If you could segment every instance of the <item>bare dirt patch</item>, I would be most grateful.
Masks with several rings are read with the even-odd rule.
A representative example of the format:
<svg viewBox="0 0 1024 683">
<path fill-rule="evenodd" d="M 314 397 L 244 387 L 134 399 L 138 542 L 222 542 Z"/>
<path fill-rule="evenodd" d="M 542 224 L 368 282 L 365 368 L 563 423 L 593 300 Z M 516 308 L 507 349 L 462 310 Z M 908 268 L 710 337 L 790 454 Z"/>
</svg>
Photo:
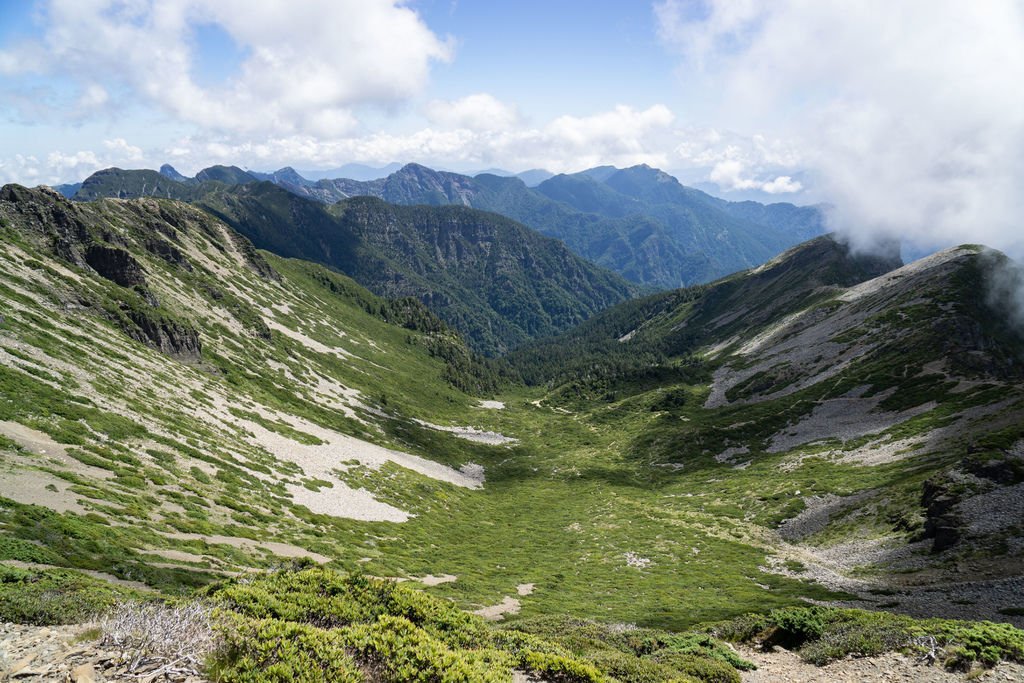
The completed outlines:
<svg viewBox="0 0 1024 683">
<path fill-rule="evenodd" d="M 428 574 L 415 580 L 426 586 L 435 586 L 447 583 L 451 583 L 456 581 L 458 577 L 450 574 L 444 574 L 437 576 Z"/>
<path fill-rule="evenodd" d="M 47 472 L 28 469 L 15 469 L 17 470 L 0 471 L 0 495 L 25 505 L 39 505 L 59 513 L 70 512 L 83 515 L 88 511 L 82 505 L 74 492 L 68 491 L 70 483 Z"/>
<path fill-rule="evenodd" d="M 248 538 L 218 535 L 207 535 L 191 533 L 176 532 L 161 534 L 170 539 L 181 540 L 199 540 L 214 545 L 227 545 L 244 550 L 251 551 L 258 549 L 267 551 L 279 557 L 292 558 L 308 557 L 314 561 L 322 564 L 331 561 L 331 558 L 319 554 L 291 544 L 271 541 L 256 541 Z M 158 551 L 163 554 L 163 550 Z"/>
<path fill-rule="evenodd" d="M 501 401 L 493 400 L 480 400 L 476 406 L 483 409 L 500 410 L 505 409 L 505 403 Z"/>
<path fill-rule="evenodd" d="M 508 614 L 516 614 L 520 611 L 521 605 L 519 600 L 506 595 L 501 602 L 495 605 L 487 606 L 472 612 L 488 621 L 500 621 Z"/>
</svg>

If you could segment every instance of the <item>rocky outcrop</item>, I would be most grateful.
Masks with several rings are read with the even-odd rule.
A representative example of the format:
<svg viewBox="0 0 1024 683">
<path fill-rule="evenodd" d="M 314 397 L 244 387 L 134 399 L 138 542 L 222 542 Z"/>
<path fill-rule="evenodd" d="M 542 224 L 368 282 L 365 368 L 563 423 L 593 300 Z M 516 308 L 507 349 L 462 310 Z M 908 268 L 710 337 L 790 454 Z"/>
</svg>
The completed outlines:
<svg viewBox="0 0 1024 683">
<path fill-rule="evenodd" d="M 192 265 L 181 251 L 165 240 L 157 238 L 151 238 L 144 241 L 144 245 L 145 249 L 165 261 L 171 264 L 189 271 L 193 270 Z"/>
<path fill-rule="evenodd" d="M 128 252 L 121 248 L 98 244 L 91 244 L 85 250 L 84 257 L 87 264 L 101 276 L 123 287 L 145 286 L 146 282 L 142 267 Z"/>
<path fill-rule="evenodd" d="M 127 311 L 127 316 L 133 325 L 125 331 L 136 340 L 154 347 L 163 353 L 185 359 L 198 359 L 201 355 L 202 346 L 198 331 L 179 322 L 156 316 L 137 310 Z"/>
<path fill-rule="evenodd" d="M 923 537 L 932 539 L 932 552 L 940 552 L 957 544 L 961 539 L 963 531 L 963 522 L 956 509 L 962 499 L 952 482 L 941 477 L 925 481 L 923 485 L 922 504 L 926 512 Z"/>
<path fill-rule="evenodd" d="M 82 624 L 55 626 L 38 626 L 0 623 L 0 677 L 4 680 L 23 681 L 27 683 L 63 681 L 74 683 L 89 683 L 153 681 L 165 681 L 179 683 L 203 683 L 208 680 L 183 666 L 173 667 L 160 666 L 160 662 L 151 662 L 97 638 L 92 625 Z"/>
</svg>

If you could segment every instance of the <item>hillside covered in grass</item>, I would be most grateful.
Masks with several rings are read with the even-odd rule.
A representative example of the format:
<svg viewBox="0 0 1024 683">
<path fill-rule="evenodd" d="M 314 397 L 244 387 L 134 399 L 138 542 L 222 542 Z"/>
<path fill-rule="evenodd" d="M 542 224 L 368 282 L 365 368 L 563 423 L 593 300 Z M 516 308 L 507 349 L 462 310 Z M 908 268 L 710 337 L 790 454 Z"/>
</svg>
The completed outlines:
<svg viewBox="0 0 1024 683">
<path fill-rule="evenodd" d="M 231 226 L 255 245 L 281 256 L 316 262 L 347 275 L 379 295 L 390 297 L 416 297 L 462 335 L 475 350 L 493 356 L 532 340 L 565 331 L 599 311 L 637 295 L 639 287 L 573 254 L 565 245 L 503 216 L 459 206 L 396 206 L 364 196 L 328 206 L 297 195 L 267 181 L 260 182 L 235 167 L 214 167 L 187 181 L 174 180 L 153 171 L 109 169 L 90 176 L 74 198 L 81 201 L 105 197 L 124 198 L 141 197 L 172 198 L 190 202 Z"/>
<path fill-rule="evenodd" d="M 385 672 L 425 653 L 510 676 L 543 660 L 612 680 L 735 680 L 737 662 L 690 670 L 691 658 L 723 660 L 712 637 L 754 641 L 780 639 L 837 654 L 920 647 L 931 636 L 953 664 L 1013 659 L 1021 622 L 1022 340 L 990 297 L 995 269 L 1012 268 L 1005 258 L 977 247 L 956 248 L 902 267 L 892 258 L 857 255 L 828 237 L 807 243 L 756 269 L 703 286 L 621 304 L 559 338 L 522 349 L 503 361 L 481 359 L 441 320 L 414 298 L 384 299 L 323 266 L 272 255 L 195 206 L 168 199 L 69 201 L 50 191 L 9 186 L 0 191 L 0 606 L 5 619 L 39 623 L 79 620 L 118 601 L 203 595 L 228 600 L 241 641 L 219 665 L 245 679 L 246 663 L 277 655 L 259 646 L 261 630 L 296 646 L 288 662 L 333 661 L 364 676 L 371 660 Z M 263 575 L 295 561 L 324 565 L 324 573 Z M 386 611 L 366 611 L 395 590 Z M 409 585 L 401 589 L 366 577 L 387 577 Z M 805 612 L 809 600 L 830 608 Z"/>
</svg>

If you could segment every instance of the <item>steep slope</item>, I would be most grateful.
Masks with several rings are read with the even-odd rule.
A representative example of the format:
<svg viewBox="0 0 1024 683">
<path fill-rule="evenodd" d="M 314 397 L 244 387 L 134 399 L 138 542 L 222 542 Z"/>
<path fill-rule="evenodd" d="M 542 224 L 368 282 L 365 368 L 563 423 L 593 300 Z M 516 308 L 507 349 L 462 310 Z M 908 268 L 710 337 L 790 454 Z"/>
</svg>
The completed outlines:
<svg viewBox="0 0 1024 683">
<path fill-rule="evenodd" d="M 530 188 L 521 179 L 484 173 L 473 178 L 455 173 L 435 171 L 417 164 L 409 164 L 385 178 L 365 183 L 340 178 L 303 186 L 283 183 L 290 191 L 328 203 L 359 195 L 375 196 L 396 204 L 458 204 L 500 213 L 565 242 L 575 253 L 613 270 L 635 282 L 670 287 L 701 282 L 759 264 L 788 247 L 823 232 L 821 212 L 816 208 L 783 204 L 763 205 L 752 202 L 731 203 L 683 186 L 667 174 L 644 165 L 622 170 L 606 166 L 571 175 L 555 175 Z"/>
<path fill-rule="evenodd" d="M 468 339 L 475 349 L 494 356 L 526 341 L 563 331 L 608 306 L 636 295 L 638 287 L 573 255 L 565 246 L 500 216 L 478 211 L 422 207 L 396 208 L 377 201 L 358 200 L 329 207 L 296 194 L 306 185 L 292 185 L 286 168 L 276 175 L 277 184 L 254 179 L 243 183 L 220 182 L 238 178 L 239 169 L 216 167 L 200 173 L 204 182 L 178 183 L 154 172 L 111 169 L 93 174 L 76 197 L 77 201 L 106 195 L 124 198 L 148 196 L 169 197 L 191 202 L 225 221 L 260 247 L 285 256 L 312 260 L 341 271 L 382 296 L 416 296 Z"/>
<path fill-rule="evenodd" d="M 854 257 L 839 245 L 820 239 L 758 270 L 663 300 L 637 301 L 586 326 L 625 352 L 606 361 L 628 371 L 648 357 L 647 374 L 610 373 L 597 361 L 543 388 L 514 386 L 481 402 L 452 385 L 493 392 L 497 367 L 480 362 L 420 303 L 382 299 L 324 267 L 260 252 L 222 223 L 188 204 L 152 199 L 69 203 L 52 192 L 8 186 L 0 192 L 0 546 L 0 609 L 63 614 L 62 591 L 116 577 L 175 592 L 250 568 L 273 567 L 292 555 L 420 582 L 431 592 L 491 619 L 507 619 L 526 632 L 600 650 L 594 660 L 604 672 L 624 671 L 618 643 L 632 659 L 668 645 L 712 647 L 706 636 L 634 630 L 621 624 L 676 629 L 777 608 L 783 611 L 739 620 L 736 630 L 763 633 L 820 620 L 832 657 L 861 647 L 827 630 L 853 624 L 865 638 L 958 633 L 969 645 L 984 636 L 998 659 L 1017 632 L 987 625 L 913 624 L 884 616 L 808 611 L 805 601 L 853 601 L 876 609 L 1021 622 L 1016 467 L 1020 438 L 1019 342 L 986 311 L 984 261 L 970 248 L 883 275 L 892 260 Z M 292 589 L 267 584 L 264 604 L 284 620 L 302 619 Z M 768 314 L 728 316 L 737 301 L 757 295 Z M 658 341 L 688 325 L 693 335 L 679 348 Z M 633 671 L 625 680 L 657 680 L 658 667 Z M 788 363 L 803 370 L 789 385 L 779 380 Z M 40 565 L 102 572 L 93 579 Z M 939 378 L 932 360 L 951 355 Z M 353 586 L 370 587 L 357 571 Z"/>
<path fill-rule="evenodd" d="M 352 540 L 352 520 L 403 521 L 408 512 L 371 494 L 346 472 L 392 467 L 410 482 L 431 478 L 448 487 L 480 487 L 480 469 L 458 470 L 474 456 L 453 435 L 440 463 L 412 453 L 428 431 L 408 417 L 439 419 L 435 408 L 471 402 L 450 385 L 490 381 L 446 327 L 414 300 L 386 301 L 322 267 L 261 255 L 242 237 L 193 207 L 163 200 L 68 202 L 50 191 L 7 186 L 0 190 L 2 281 L 0 448 L 4 452 L 0 477 L 2 558 L 98 570 L 160 586 L 191 585 L 238 566 L 264 566 L 276 555 L 332 556 Z"/>
<path fill-rule="evenodd" d="M 259 246 L 284 255 L 314 260 L 336 268 L 378 293 L 387 296 L 416 296 L 465 336 L 475 348 L 489 354 L 500 353 L 526 341 L 567 329 L 598 311 L 631 296 L 635 290 L 624 281 L 572 255 L 565 247 L 501 216 L 457 207 L 395 207 L 371 198 L 357 198 L 327 208 L 293 196 L 269 183 L 236 187 L 208 195 L 197 203 L 233 226 Z"/>
<path fill-rule="evenodd" d="M 1024 332 L 1011 326 L 1006 311 L 992 302 L 1004 273 L 1013 267 L 1003 256 L 975 247 L 954 248 L 896 269 L 894 260 L 852 256 L 828 238 L 819 238 L 753 270 L 704 287 L 657 295 L 606 311 L 564 337 L 522 349 L 511 357 L 532 382 L 554 386 L 547 400 L 566 409 L 601 412 L 601 406 L 644 405 L 665 417 L 652 423 L 630 448 L 637 458 L 657 465 L 709 471 L 722 479 L 719 496 L 731 516 L 779 525 L 775 569 L 787 575 L 806 575 L 865 600 L 917 615 L 927 614 L 938 595 L 961 596 L 964 614 L 1014 614 L 1010 596 L 1024 581 L 1020 575 L 1024 508 Z"/>
<path fill-rule="evenodd" d="M 738 332 L 755 330 L 834 295 L 838 288 L 855 284 L 890 271 L 902 265 L 898 255 L 851 254 L 848 247 L 828 235 L 797 246 L 754 270 L 736 274 L 710 284 L 656 294 L 619 305 L 596 316 L 565 335 L 537 342 L 511 356 L 527 380 L 534 384 L 574 376 L 584 367 L 591 366 L 596 374 L 625 372 L 622 365 L 640 370 L 651 364 L 656 366 L 674 356 L 689 354 L 703 347 L 719 344 Z"/>
</svg>

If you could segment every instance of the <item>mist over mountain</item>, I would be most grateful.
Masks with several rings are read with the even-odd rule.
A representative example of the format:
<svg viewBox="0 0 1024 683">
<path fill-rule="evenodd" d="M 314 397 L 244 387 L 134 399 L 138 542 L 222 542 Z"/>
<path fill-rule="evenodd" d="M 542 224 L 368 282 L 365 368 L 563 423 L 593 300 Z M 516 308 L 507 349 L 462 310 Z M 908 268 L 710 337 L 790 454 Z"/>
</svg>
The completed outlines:
<svg viewBox="0 0 1024 683">
<path fill-rule="evenodd" d="M 298 172 L 302 177 L 313 181 L 336 178 L 349 178 L 361 181 L 367 181 L 385 177 L 400 169 L 402 164 L 394 162 L 381 167 L 375 167 L 362 164 L 350 163 L 334 168 L 323 170 L 303 170 Z"/>
<path fill-rule="evenodd" d="M 195 0 L 33 0 L 0 6 L 0 681 L 86 683 L 637 683 L 1024 682 L 1024 0 L 527 2 L 308 0 L 290 3 Z"/>
</svg>

